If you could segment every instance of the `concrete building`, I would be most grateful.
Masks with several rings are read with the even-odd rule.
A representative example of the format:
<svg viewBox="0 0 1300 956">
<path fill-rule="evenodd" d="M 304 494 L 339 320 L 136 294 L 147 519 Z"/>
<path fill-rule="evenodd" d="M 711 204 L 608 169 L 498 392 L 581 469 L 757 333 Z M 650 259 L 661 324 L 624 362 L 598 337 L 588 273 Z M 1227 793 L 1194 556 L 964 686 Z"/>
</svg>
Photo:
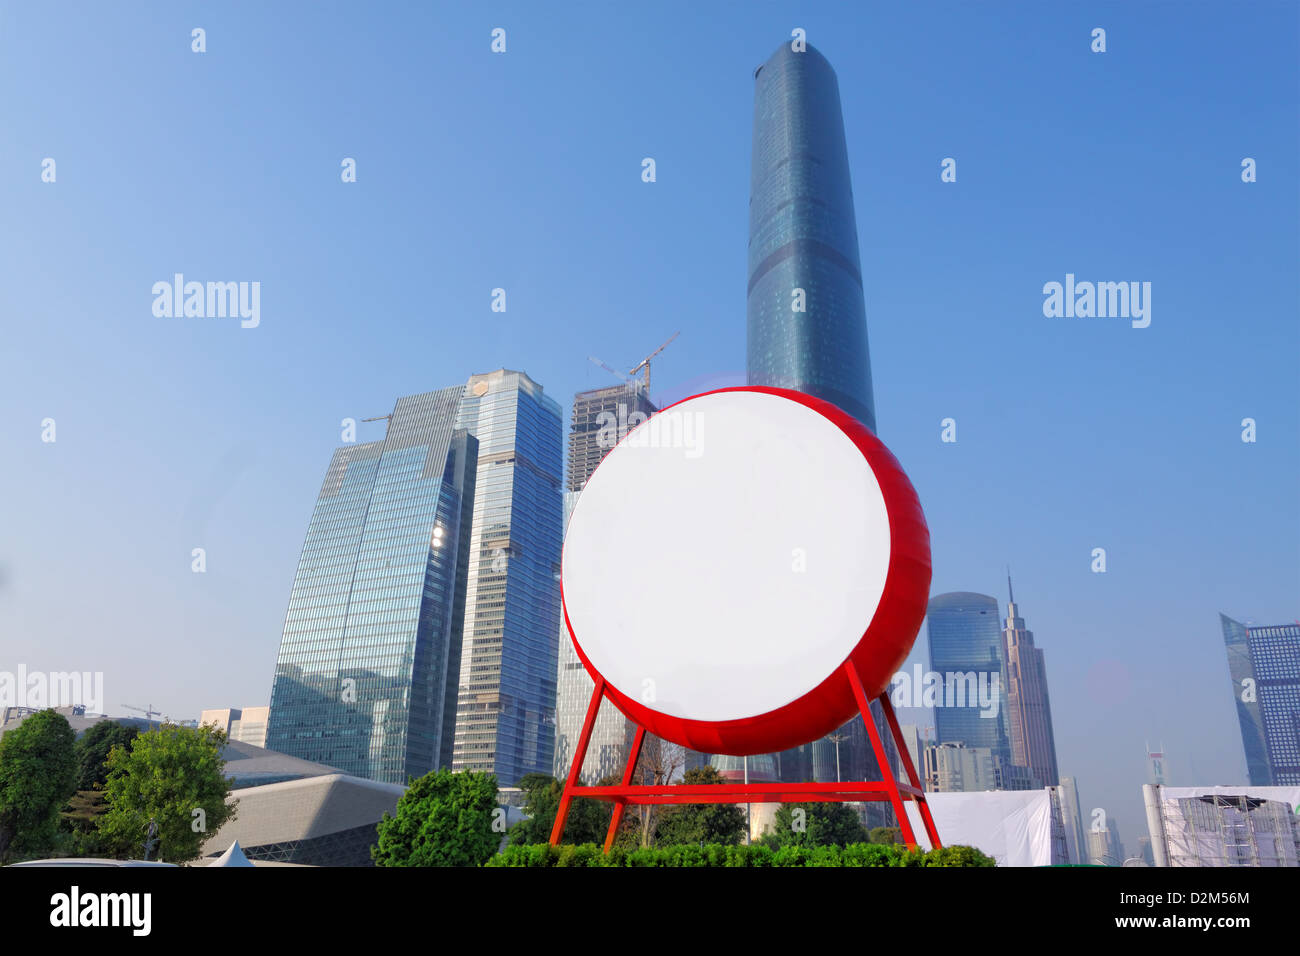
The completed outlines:
<svg viewBox="0 0 1300 956">
<path fill-rule="evenodd" d="M 1000 790 L 997 757 L 988 747 L 970 747 L 960 742 L 941 742 L 924 747 L 924 778 L 927 790 L 938 792 L 965 792 Z"/>
<path fill-rule="evenodd" d="M 256 707 L 211 709 L 202 711 L 198 721 L 198 725 L 213 725 L 225 732 L 229 740 L 250 744 L 257 747 L 265 747 L 267 727 L 270 710 L 269 706 Z"/>
</svg>

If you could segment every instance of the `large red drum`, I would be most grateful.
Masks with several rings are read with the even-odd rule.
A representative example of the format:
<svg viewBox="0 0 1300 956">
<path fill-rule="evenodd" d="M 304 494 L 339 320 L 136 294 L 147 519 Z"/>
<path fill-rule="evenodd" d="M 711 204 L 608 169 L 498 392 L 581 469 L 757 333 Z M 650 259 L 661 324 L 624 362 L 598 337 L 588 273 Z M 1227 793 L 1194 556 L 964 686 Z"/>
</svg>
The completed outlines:
<svg viewBox="0 0 1300 956">
<path fill-rule="evenodd" d="M 656 735 L 701 752 L 740 755 L 779 751 L 822 737 L 859 712 L 842 664 L 851 659 L 870 698 L 882 692 L 905 660 L 926 611 L 931 572 L 928 529 L 915 490 L 889 450 L 862 425 L 833 405 L 799 392 L 744 386 L 703 393 L 669 407 L 632 430 L 604 459 L 580 494 L 566 534 L 562 570 L 563 614 L 578 654 L 593 678 L 604 677 L 607 695 L 626 715 Z"/>
</svg>

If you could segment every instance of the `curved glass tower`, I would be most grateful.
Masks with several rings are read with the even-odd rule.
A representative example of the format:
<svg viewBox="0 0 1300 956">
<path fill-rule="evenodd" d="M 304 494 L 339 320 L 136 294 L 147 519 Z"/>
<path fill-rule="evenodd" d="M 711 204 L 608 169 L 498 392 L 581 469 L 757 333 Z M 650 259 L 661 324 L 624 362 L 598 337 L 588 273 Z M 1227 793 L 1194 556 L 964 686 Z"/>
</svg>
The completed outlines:
<svg viewBox="0 0 1300 956">
<path fill-rule="evenodd" d="M 853 201 L 837 78 L 827 59 L 809 45 L 805 52 L 794 52 L 786 42 L 756 71 L 751 175 L 747 305 L 747 363 L 749 383 L 794 389 L 828 400 L 876 431 L 864 299 Z"/>
<path fill-rule="evenodd" d="M 991 596 L 967 592 L 951 592 L 932 597 L 928 603 L 927 619 L 930 669 L 942 675 L 946 685 L 968 674 L 987 680 L 991 692 L 993 676 L 998 679 L 997 710 L 986 717 L 983 710 L 970 702 L 968 694 L 965 706 L 941 706 L 934 708 L 935 740 L 939 743 L 960 743 L 972 748 L 989 748 L 1005 767 L 1013 764 L 1008 718 L 1002 692 L 1006 685 L 1006 666 L 998 601 Z"/>
</svg>

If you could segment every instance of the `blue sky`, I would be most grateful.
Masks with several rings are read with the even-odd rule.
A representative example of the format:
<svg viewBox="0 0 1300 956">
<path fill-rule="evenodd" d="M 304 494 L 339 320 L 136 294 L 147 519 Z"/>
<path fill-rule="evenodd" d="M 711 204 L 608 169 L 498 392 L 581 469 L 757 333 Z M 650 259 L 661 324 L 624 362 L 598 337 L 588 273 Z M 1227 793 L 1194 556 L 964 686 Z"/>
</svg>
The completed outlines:
<svg viewBox="0 0 1300 956">
<path fill-rule="evenodd" d="M 104 671 L 108 709 L 149 704 L 180 718 L 208 707 L 265 704 L 299 547 L 342 418 L 387 414 L 397 396 L 446 386 L 499 366 L 524 369 L 568 408 L 573 391 L 614 382 L 587 355 L 627 369 L 678 329 L 682 334 L 653 365 L 656 396 L 663 402 L 743 378 L 748 184 L 753 69 L 800 26 L 839 74 L 859 226 L 879 431 L 914 479 L 932 529 L 935 592 L 972 589 L 1005 598 L 1004 564 L 1011 563 L 1021 608 L 1047 658 L 1061 772 L 1078 776 L 1083 803 L 1114 814 L 1131 849 L 1142 831 L 1143 743 L 1164 741 L 1173 783 L 1241 783 L 1245 778 L 1217 612 L 1271 624 L 1300 617 L 1297 161 L 1297 6 L 1293 4 L 659 4 L 616 9 L 600 4 L 8 4 L 0 9 L 3 338 L 0 342 L 0 669 Z M 261 282 L 261 321 L 155 318 L 151 286 L 179 271 L 191 279 Z M 1152 323 L 1043 317 L 1043 283 L 1081 279 L 1152 282 Z M 342 158 L 357 159 L 357 183 L 339 182 Z M 207 549 L 207 574 L 190 573 L 193 547 Z M 942 158 L 957 159 L 958 182 L 940 183 Z M 492 28 L 507 30 L 507 53 L 489 52 Z M 1090 52 L 1092 28 L 1107 29 L 1107 53 Z M 1107 549 L 1107 573 L 1090 572 L 1092 548 Z M 1257 419 L 1258 442 L 1240 441 L 1242 418 Z M 191 28 L 206 29 L 207 53 L 191 53 Z M 939 441 L 944 417 L 957 419 L 958 442 Z M 494 287 L 507 289 L 507 313 L 489 310 Z M 1241 182 L 1242 158 L 1257 160 L 1258 182 Z M 657 183 L 640 181 L 645 156 L 657 160 Z M 57 182 L 41 182 L 43 158 L 56 159 Z M 56 419 L 57 442 L 40 441 L 44 418 Z"/>
</svg>

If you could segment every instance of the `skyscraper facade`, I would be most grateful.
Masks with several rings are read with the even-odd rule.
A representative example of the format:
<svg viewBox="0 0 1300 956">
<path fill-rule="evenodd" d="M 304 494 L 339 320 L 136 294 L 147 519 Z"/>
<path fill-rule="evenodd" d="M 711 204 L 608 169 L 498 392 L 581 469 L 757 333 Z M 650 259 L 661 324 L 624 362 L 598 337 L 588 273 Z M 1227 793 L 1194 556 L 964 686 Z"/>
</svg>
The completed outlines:
<svg viewBox="0 0 1300 956">
<path fill-rule="evenodd" d="M 504 369 L 471 377 L 465 388 L 458 426 L 479 439 L 477 469 L 456 722 L 452 768 L 496 773 L 499 785 L 512 786 L 526 773 L 551 773 L 553 765 L 558 640 L 560 621 L 559 584 L 562 533 L 561 464 L 561 413 L 558 404 L 524 373 Z"/>
<path fill-rule="evenodd" d="M 464 598 L 478 443 L 457 421 L 464 389 L 457 387 L 398 399 L 383 440 L 343 446 L 335 451 L 316 502 L 293 584 L 275 671 L 266 737 L 266 747 L 378 781 L 401 784 L 451 762 L 464 611 Z"/>
<path fill-rule="evenodd" d="M 574 397 L 568 441 L 568 460 L 565 487 L 569 492 L 580 492 L 606 454 L 630 431 L 657 411 L 643 388 L 629 385 L 618 385 L 576 393 Z"/>
<path fill-rule="evenodd" d="M 1058 772 L 1043 650 L 1035 647 L 1032 632 L 1026 629 L 1024 619 L 1019 615 L 1008 575 L 1009 602 L 1008 614 L 1002 631 L 1007 681 L 1005 699 L 1008 717 L 1013 764 L 1029 768 L 1039 786 L 1057 786 Z"/>
<path fill-rule="evenodd" d="M 1070 861 L 1076 864 L 1088 862 L 1088 847 L 1076 778 L 1070 777 L 1062 777 L 1058 788 Z"/>
<path fill-rule="evenodd" d="M 945 691 L 943 704 L 935 709 L 935 739 L 937 743 L 962 743 L 971 748 L 988 748 L 1004 766 L 1012 763 L 1005 694 L 1006 674 L 998 603 L 992 596 L 968 592 L 951 592 L 930 598 L 927 614 L 927 629 L 931 670 L 943 676 Z M 975 674 L 977 682 L 987 683 L 990 698 L 997 700 L 997 707 L 979 707 L 977 701 L 965 700 L 961 706 L 954 706 L 956 695 L 953 691 L 963 674 Z"/>
<path fill-rule="evenodd" d="M 813 47 L 785 43 L 754 73 L 755 87 L 751 169 L 747 301 L 747 366 L 749 383 L 799 390 L 831 402 L 876 431 L 863 289 L 854 206 L 837 77 L 827 59 Z M 775 756 L 781 780 L 882 779 L 861 720 L 856 717 L 829 736 Z M 877 703 L 871 708 L 892 768 L 898 766 L 897 749 Z"/>
<path fill-rule="evenodd" d="M 580 492 L 606 454 L 633 428 L 657 411 L 641 387 L 615 386 L 576 393 L 574 398 L 569 439 L 564 514 L 565 529 Z M 563 620 L 559 623 L 559 668 L 557 676 L 555 745 L 553 775 L 560 779 L 566 779 L 595 685 L 578 656 Z M 636 728 L 612 703 L 603 700 L 594 725 L 580 776 L 587 785 L 622 773 Z M 629 547 L 628 580 L 629 592 L 635 587 L 635 548 Z"/>
<path fill-rule="evenodd" d="M 1300 624 L 1249 626 L 1221 614 L 1220 619 L 1225 642 L 1234 698 L 1241 731 L 1250 785 L 1300 785 Z"/>
<path fill-rule="evenodd" d="M 876 427 L 868 347 L 864 296 L 853 198 L 837 77 L 829 62 L 811 46 L 798 53 L 786 42 L 756 71 L 750 197 L 747 304 L 747 365 L 750 384 L 775 386 L 802 391 L 830 401 L 875 431 Z"/>
</svg>

